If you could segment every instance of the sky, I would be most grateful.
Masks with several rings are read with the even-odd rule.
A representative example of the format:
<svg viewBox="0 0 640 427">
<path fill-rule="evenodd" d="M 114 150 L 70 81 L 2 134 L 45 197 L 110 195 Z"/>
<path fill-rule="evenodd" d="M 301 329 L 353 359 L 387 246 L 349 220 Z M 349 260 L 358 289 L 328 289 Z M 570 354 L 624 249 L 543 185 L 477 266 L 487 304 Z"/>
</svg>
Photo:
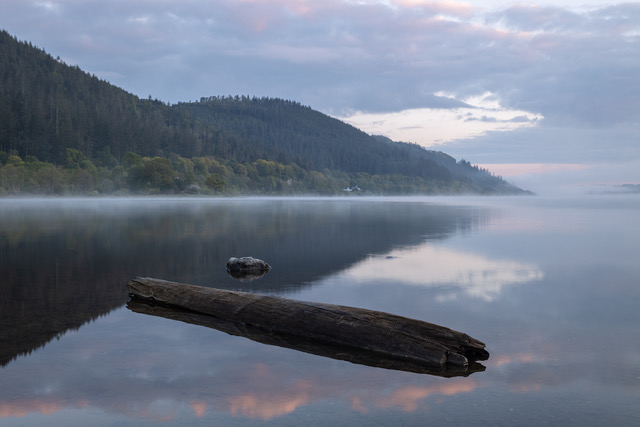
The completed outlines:
<svg viewBox="0 0 640 427">
<path fill-rule="evenodd" d="M 396 141 L 412 142 L 477 164 L 515 184 L 537 192 L 582 191 L 600 184 L 640 183 L 640 3 L 599 0 L 537 1 L 313 0 L 0 0 L 0 27 L 11 34 L 136 95 L 172 103 L 194 101 L 213 95 L 269 96 L 297 101 L 351 124 L 368 133 L 385 135 Z"/>
</svg>

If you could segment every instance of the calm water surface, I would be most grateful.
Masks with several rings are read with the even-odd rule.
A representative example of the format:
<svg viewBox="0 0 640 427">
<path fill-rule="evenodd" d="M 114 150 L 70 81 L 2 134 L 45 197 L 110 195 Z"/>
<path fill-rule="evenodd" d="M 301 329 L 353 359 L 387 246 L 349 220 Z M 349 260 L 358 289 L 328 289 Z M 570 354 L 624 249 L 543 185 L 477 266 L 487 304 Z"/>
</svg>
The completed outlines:
<svg viewBox="0 0 640 427">
<path fill-rule="evenodd" d="M 386 425 L 520 425 L 640 425 L 640 197 L 590 196 L 576 199 L 520 198 L 307 199 L 166 199 L 0 200 L 0 426 L 170 425 Z M 485 342 L 491 355 L 483 372 L 449 378 L 369 367 L 263 344 L 204 327 L 133 312 L 127 308 L 126 281 L 137 276 L 148 276 L 202 285 L 376 309 L 425 320 L 459 330 Z M 238 282 L 227 275 L 224 267 L 229 256 L 249 256 L 265 259 L 274 268 L 264 278 L 251 282 Z"/>
</svg>

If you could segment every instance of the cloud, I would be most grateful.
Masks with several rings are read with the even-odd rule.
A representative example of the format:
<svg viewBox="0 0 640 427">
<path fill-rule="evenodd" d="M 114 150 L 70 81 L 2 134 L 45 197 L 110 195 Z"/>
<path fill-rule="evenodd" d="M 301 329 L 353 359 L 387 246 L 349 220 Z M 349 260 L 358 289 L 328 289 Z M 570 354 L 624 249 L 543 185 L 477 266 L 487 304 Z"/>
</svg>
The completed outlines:
<svg viewBox="0 0 640 427">
<path fill-rule="evenodd" d="M 624 184 L 640 184 L 640 177 L 637 172 L 640 168 L 640 160 L 630 160 L 625 162 L 554 163 L 489 164 L 481 164 L 480 166 L 495 174 L 499 175 L 518 186 L 528 189 L 542 195 L 576 195 L 603 192 L 612 192 L 617 190 L 617 186 Z"/>
<path fill-rule="evenodd" d="M 584 18 L 578 13 L 551 6 L 542 7 L 530 4 L 518 4 L 505 10 L 489 16 L 489 19 L 494 22 L 498 22 L 507 27 L 515 29 L 519 31 L 535 32 L 542 31 L 560 31 L 579 28 L 584 24 Z"/>
<path fill-rule="evenodd" d="M 640 4 L 613 6 L 579 14 L 554 7 L 539 7 L 528 5 L 516 6 L 487 17 L 487 24 L 505 28 L 510 33 L 528 35 L 527 47 L 536 59 L 530 66 L 511 76 L 505 82 L 514 88 L 514 92 L 499 91 L 509 106 L 513 103 L 520 106 L 523 101 L 532 109 L 541 113 L 554 125 L 565 124 L 602 127 L 625 122 L 637 122 L 639 118 L 638 84 L 634 82 L 633 69 L 640 66 L 640 45 L 637 37 L 628 37 L 640 30 Z"/>
<path fill-rule="evenodd" d="M 115 0 L 110 3 L 51 0 L 48 7 L 32 8 L 28 1 L 0 6 L 0 12 L 8 11 L 18 19 L 3 23 L 20 38 L 28 38 L 86 69 L 125 76 L 116 83 L 140 95 L 151 93 L 162 100 L 181 101 L 219 93 L 271 94 L 290 97 L 322 110 L 337 112 L 351 110 L 376 112 L 438 107 L 432 94 L 442 90 L 459 94 L 459 98 L 489 91 L 499 97 L 507 108 L 529 110 L 553 120 L 555 116 L 591 122 L 596 118 L 609 122 L 637 115 L 637 94 L 626 92 L 634 85 L 638 62 L 633 55 L 618 55 L 624 49 L 637 53 L 637 40 L 627 35 L 639 30 L 638 7 L 624 5 L 580 13 L 552 7 L 518 6 L 485 15 L 470 3 L 418 1 L 360 2 L 332 0 L 317 3 L 299 0 L 219 2 L 213 7 L 205 1 L 161 2 Z M 609 104 L 622 99 L 626 104 L 603 115 L 603 103 Z"/>
<path fill-rule="evenodd" d="M 433 14 L 468 18 L 474 15 L 475 9 L 469 2 L 445 0 L 446 1 L 420 0 L 391 0 L 390 4 L 397 7 L 412 9 L 418 8 L 424 11 L 428 11 Z"/>
<path fill-rule="evenodd" d="M 640 159 L 640 146 L 637 142 L 637 136 L 640 131 L 640 124 L 618 125 L 607 128 L 565 127 L 543 126 L 545 119 L 538 127 L 523 127 L 507 132 L 488 132 L 473 139 L 453 141 L 445 146 L 448 153 L 455 157 L 465 155 L 475 159 L 476 163 L 606 163 L 625 162 L 635 159 Z"/>
<path fill-rule="evenodd" d="M 505 132 L 520 128 L 535 126 L 544 118 L 538 114 L 517 110 L 510 110 L 503 107 L 493 94 L 487 92 L 483 94 L 469 97 L 463 100 L 456 100 L 454 95 L 439 93 L 437 98 L 448 100 L 450 104 L 442 103 L 440 107 L 426 108 L 418 108 L 389 113 L 368 113 L 360 111 L 351 112 L 347 115 L 337 117 L 342 120 L 371 134 L 382 134 L 396 141 L 413 142 L 428 147 L 440 146 L 457 140 L 473 138 L 492 132 Z"/>
<path fill-rule="evenodd" d="M 203 1 L 113 0 L 105 3 L 70 0 L 29 1 L 7 0 L 0 3 L 0 26 L 63 59 L 140 96 L 151 96 L 169 102 L 188 101 L 211 95 L 240 94 L 288 98 L 338 117 L 363 116 L 352 123 L 364 125 L 367 120 L 385 124 L 373 129 L 388 136 L 429 145 L 435 142 L 455 141 L 439 147 L 445 152 L 480 163 L 573 163 L 578 158 L 594 161 L 627 160 L 629 155 L 638 156 L 636 133 L 640 122 L 640 3 L 610 3 L 581 5 L 583 1 L 519 3 L 497 0 L 471 2 L 413 0 L 329 0 L 323 1 L 287 0 Z"/>
</svg>

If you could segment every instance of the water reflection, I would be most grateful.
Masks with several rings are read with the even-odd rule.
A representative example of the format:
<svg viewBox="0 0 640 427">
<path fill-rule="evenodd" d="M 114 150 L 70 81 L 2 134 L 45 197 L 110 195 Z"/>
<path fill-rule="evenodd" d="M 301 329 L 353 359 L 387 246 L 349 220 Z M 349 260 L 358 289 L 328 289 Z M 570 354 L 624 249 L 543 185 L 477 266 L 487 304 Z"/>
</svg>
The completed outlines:
<svg viewBox="0 0 640 427">
<path fill-rule="evenodd" d="M 382 408 L 394 408 L 399 409 L 405 412 L 412 412 L 417 410 L 422 403 L 423 400 L 433 395 L 451 396 L 456 394 L 472 392 L 478 388 L 477 382 L 473 381 L 458 381 L 426 387 L 414 386 L 403 387 L 394 391 L 387 397 L 378 399 L 375 405 Z"/>
<path fill-rule="evenodd" d="M 437 296 L 439 301 L 454 299 L 461 293 L 490 302 L 500 295 L 504 287 L 527 283 L 543 279 L 544 273 L 539 267 L 533 264 L 500 259 L 491 259 L 482 255 L 449 249 L 430 243 L 426 243 L 407 249 L 398 249 L 390 252 L 385 256 L 371 256 L 348 269 L 343 275 L 353 283 L 366 283 L 373 284 L 392 280 L 405 285 L 433 287 L 442 287 L 446 289 Z"/>
<path fill-rule="evenodd" d="M 43 417 L 62 416 L 64 412 L 71 410 L 81 412 L 86 420 L 95 411 L 107 411 L 113 416 L 122 415 L 139 422 L 182 422 L 195 418 L 232 416 L 239 419 L 229 424 L 243 423 L 241 419 L 276 420 L 299 409 L 331 399 L 339 400 L 342 411 L 346 409 L 361 414 L 370 414 L 390 410 L 410 413 L 427 411 L 425 403 L 430 400 L 473 392 L 480 386 L 476 381 L 467 379 L 427 386 L 412 385 L 386 390 L 384 385 L 371 391 L 364 391 L 343 382 L 329 384 L 312 379 L 302 378 L 283 385 L 278 372 L 274 372 L 266 365 L 259 363 L 248 368 L 247 377 L 238 380 L 252 383 L 251 389 L 239 390 L 226 396 L 212 396 L 207 393 L 199 394 L 197 398 L 186 397 L 182 400 L 175 395 L 160 397 L 154 395 L 150 398 L 125 393 L 123 397 L 106 405 L 107 401 L 83 398 L 73 401 L 67 396 L 57 396 L 16 399 L 9 404 L 0 403 L 0 419 L 23 418 L 37 414 Z M 338 387 L 344 389 L 337 394 Z M 140 390 L 147 393 L 152 390 Z M 310 423 L 316 424 L 317 420 Z"/>
<path fill-rule="evenodd" d="M 0 288 L 0 367 L 20 354 L 27 354 L 68 330 L 72 330 L 126 303 L 126 282 L 133 277 L 146 276 L 221 288 L 269 292 L 290 292 L 310 285 L 317 278 L 327 276 L 358 262 L 371 253 L 384 253 L 396 245 L 413 245 L 425 238 L 440 239 L 459 231 L 477 228 L 479 217 L 466 209 L 418 203 L 378 203 L 374 201 L 355 203 L 336 201 L 249 199 L 244 200 L 126 199 L 0 200 L 0 254 L 2 258 L 0 274 L 5 283 Z M 246 256 L 263 257 L 274 269 L 259 281 L 248 283 L 238 282 L 227 275 L 225 266 L 230 256 Z"/>
<path fill-rule="evenodd" d="M 101 202 L 91 209 L 73 203 L 62 209 L 54 203 L 14 210 L 0 200 L 0 251 L 3 282 L 0 289 L 0 425 L 143 425 L 168 420 L 185 425 L 452 425 L 636 425 L 639 418 L 640 381 L 638 288 L 640 241 L 640 200 L 616 206 L 562 208 L 519 199 L 497 217 L 492 209 L 437 205 L 427 202 L 379 204 L 367 202 L 350 206 L 331 201 L 293 203 L 252 201 L 190 203 L 148 200 L 137 206 Z M 287 294 L 294 298 L 378 309 L 418 318 L 468 332 L 490 345 L 486 372 L 466 378 L 443 378 L 369 367 L 265 345 L 206 328 L 134 313 L 124 308 L 126 281 L 135 276 L 154 276 L 182 282 Z M 273 270 L 254 288 L 226 277 L 225 262 L 232 256 L 254 255 L 272 264 Z M 483 282 L 484 274 L 503 284 L 494 290 Z M 379 268 L 379 277 L 370 277 L 369 268 Z"/>
<path fill-rule="evenodd" d="M 478 381 L 465 378 L 452 380 L 364 367 L 259 344 L 229 336 L 204 328 L 137 315 L 120 309 L 110 315 L 110 319 L 103 318 L 48 346 L 48 351 L 13 363 L 3 377 L 4 388 L 0 393 L 0 417 L 12 419 L 40 414 L 44 417 L 62 416 L 72 411 L 81 419 L 90 419 L 91 414 L 101 412 L 128 417 L 131 423 L 169 421 L 189 422 L 193 418 L 208 418 L 229 426 L 247 419 L 276 421 L 303 408 L 335 401 L 334 410 L 371 414 L 381 411 L 424 412 L 428 400 L 473 392 L 482 385 Z M 325 417 L 306 422 L 322 425 Z"/>
</svg>

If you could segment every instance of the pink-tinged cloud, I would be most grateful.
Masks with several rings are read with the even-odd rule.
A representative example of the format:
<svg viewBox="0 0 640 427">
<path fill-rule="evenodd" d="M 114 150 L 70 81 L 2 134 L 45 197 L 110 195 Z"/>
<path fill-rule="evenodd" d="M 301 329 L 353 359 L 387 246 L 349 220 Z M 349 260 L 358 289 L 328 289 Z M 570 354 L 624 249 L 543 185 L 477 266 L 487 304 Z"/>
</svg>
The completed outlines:
<svg viewBox="0 0 640 427">
<path fill-rule="evenodd" d="M 0 403 L 0 419 L 15 417 L 14 418 L 23 417 L 33 413 L 38 413 L 42 415 L 50 415 L 69 408 L 68 402 L 61 402 L 55 398 L 36 398 L 18 399 L 10 403 Z M 74 408 L 82 408 L 87 406 L 88 402 L 85 400 L 81 400 L 72 405 Z"/>
<path fill-rule="evenodd" d="M 305 405 L 311 401 L 309 393 L 311 386 L 309 382 L 302 380 L 283 390 L 256 392 L 248 393 L 232 397 L 228 399 L 230 413 L 234 416 L 242 415 L 249 418 L 255 419 L 268 420 L 291 413 L 300 407 Z"/>
<path fill-rule="evenodd" d="M 512 392 L 519 393 L 524 393 L 533 392 L 541 390 L 542 386 L 541 384 L 535 383 L 528 384 L 524 384 L 520 383 L 522 384 L 516 384 L 511 386 L 510 389 Z"/>
<path fill-rule="evenodd" d="M 475 9 L 473 5 L 467 2 L 451 1 L 443 0 L 445 1 L 415 0 L 393 0 L 392 3 L 397 6 L 405 8 L 420 8 L 434 13 L 464 18 L 468 18 L 474 15 Z"/>
<path fill-rule="evenodd" d="M 12 417 L 23 417 L 31 413 L 39 413 L 45 415 L 53 414 L 65 408 L 56 402 L 50 401 L 33 400 L 35 401 L 22 402 L 18 402 L 14 404 L 0 404 L 0 419 Z"/>
<path fill-rule="evenodd" d="M 207 411 L 207 406 L 206 402 L 197 401 L 193 401 L 190 405 L 196 416 L 199 418 L 205 415 Z"/>
<path fill-rule="evenodd" d="M 286 9 L 294 11 L 301 15 L 305 14 L 311 9 L 312 5 L 309 0 L 237 0 L 237 2 L 242 3 L 257 4 Z"/>
<path fill-rule="evenodd" d="M 367 407 L 363 404 L 362 399 L 360 396 L 355 396 L 352 398 L 351 405 L 351 409 L 362 414 L 367 414 L 369 411 Z"/>
<path fill-rule="evenodd" d="M 247 373 L 254 384 L 260 384 L 255 389 L 230 396 L 225 399 L 224 407 L 218 408 L 229 412 L 233 416 L 242 416 L 253 419 L 268 420 L 291 413 L 298 408 L 307 404 L 314 399 L 311 397 L 312 385 L 308 379 L 301 379 L 275 387 L 274 385 L 281 383 L 281 378 L 268 365 L 261 363 L 256 363 Z"/>
<path fill-rule="evenodd" d="M 521 354 L 510 355 L 506 354 L 493 356 L 492 354 L 491 361 L 487 364 L 498 366 L 508 365 L 514 363 L 520 363 L 518 364 L 527 363 L 533 363 L 536 359 L 536 355 L 532 353 L 523 353 Z"/>
</svg>

